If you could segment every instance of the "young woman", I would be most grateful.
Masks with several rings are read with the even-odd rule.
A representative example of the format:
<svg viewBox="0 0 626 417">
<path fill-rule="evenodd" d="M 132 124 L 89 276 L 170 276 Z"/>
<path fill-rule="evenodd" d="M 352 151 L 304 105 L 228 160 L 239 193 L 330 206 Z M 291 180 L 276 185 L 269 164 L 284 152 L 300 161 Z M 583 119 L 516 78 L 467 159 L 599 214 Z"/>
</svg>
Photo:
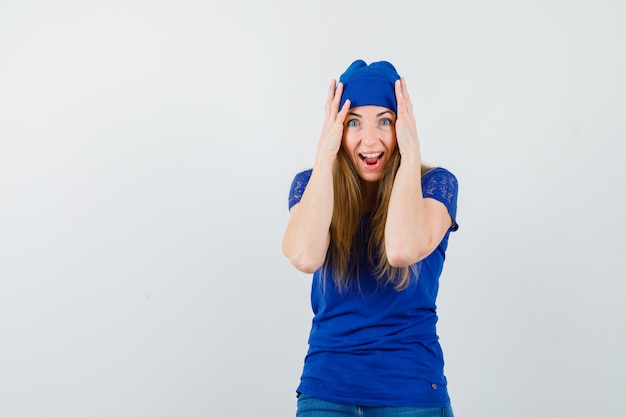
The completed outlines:
<svg viewBox="0 0 626 417">
<path fill-rule="evenodd" d="M 298 417 L 367 416 L 439 417 L 452 415 L 444 370 L 444 361 L 436 330 L 436 297 L 450 232 L 456 230 L 457 179 L 444 168 L 431 168 L 423 164 L 415 120 L 406 82 L 389 62 L 381 61 L 369 64 L 357 59 L 329 88 L 324 121 L 313 168 L 296 174 L 289 196 L 290 217 L 283 240 L 283 251 L 298 270 L 313 274 L 311 301 L 314 314 L 307 353 L 298 393 Z"/>
</svg>

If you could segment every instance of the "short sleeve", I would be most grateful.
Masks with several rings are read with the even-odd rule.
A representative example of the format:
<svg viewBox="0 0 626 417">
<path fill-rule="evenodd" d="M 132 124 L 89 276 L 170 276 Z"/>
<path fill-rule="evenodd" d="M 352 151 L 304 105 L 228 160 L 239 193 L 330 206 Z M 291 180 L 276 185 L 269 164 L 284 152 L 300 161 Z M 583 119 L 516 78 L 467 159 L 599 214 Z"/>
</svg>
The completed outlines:
<svg viewBox="0 0 626 417">
<path fill-rule="evenodd" d="M 458 225 L 456 221 L 458 189 L 458 183 L 456 177 L 449 171 L 443 168 L 434 168 L 424 174 L 422 180 L 423 198 L 432 198 L 443 203 L 446 207 L 453 221 L 451 228 L 452 232 L 458 230 Z"/>
<path fill-rule="evenodd" d="M 298 173 L 293 180 L 290 188 L 288 204 L 290 210 L 295 204 L 299 203 L 305 190 L 310 178 L 312 171 L 313 170 L 309 169 Z"/>
</svg>

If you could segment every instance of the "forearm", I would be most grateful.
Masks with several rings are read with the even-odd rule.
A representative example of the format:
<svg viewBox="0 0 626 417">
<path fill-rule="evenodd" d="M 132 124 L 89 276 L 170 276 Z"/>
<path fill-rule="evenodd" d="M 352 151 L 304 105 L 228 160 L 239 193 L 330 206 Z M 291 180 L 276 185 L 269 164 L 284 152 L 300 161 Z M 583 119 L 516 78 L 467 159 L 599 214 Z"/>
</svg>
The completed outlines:
<svg viewBox="0 0 626 417">
<path fill-rule="evenodd" d="M 385 231 L 385 246 L 388 260 L 392 266 L 406 266 L 421 260 L 431 252 L 433 247 L 433 236 L 428 219 L 426 205 L 422 194 L 421 177 L 421 158 L 419 152 L 404 153 L 395 179 L 389 203 Z"/>
<path fill-rule="evenodd" d="M 311 273 L 321 267 L 325 259 L 330 239 L 330 227 L 333 211 L 334 197 L 333 190 L 332 169 L 334 158 L 329 158 L 322 160 L 318 157 L 305 191 L 300 201 L 292 210 L 283 241 L 283 251 L 297 269 L 303 272 Z"/>
</svg>

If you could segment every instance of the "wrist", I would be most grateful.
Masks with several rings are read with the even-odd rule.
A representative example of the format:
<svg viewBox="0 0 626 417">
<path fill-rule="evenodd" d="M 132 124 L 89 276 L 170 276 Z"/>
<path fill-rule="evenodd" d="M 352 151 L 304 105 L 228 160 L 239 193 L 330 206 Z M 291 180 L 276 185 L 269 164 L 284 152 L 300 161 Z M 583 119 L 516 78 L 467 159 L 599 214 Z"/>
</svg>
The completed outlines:
<svg viewBox="0 0 626 417">
<path fill-rule="evenodd" d="M 421 153 L 419 149 L 412 151 L 404 151 L 400 152 L 401 156 L 401 165 L 414 166 L 421 167 L 422 163 Z"/>
<path fill-rule="evenodd" d="M 336 153 L 318 153 L 314 162 L 314 169 L 321 170 L 328 170 L 332 171 L 336 157 Z"/>
</svg>

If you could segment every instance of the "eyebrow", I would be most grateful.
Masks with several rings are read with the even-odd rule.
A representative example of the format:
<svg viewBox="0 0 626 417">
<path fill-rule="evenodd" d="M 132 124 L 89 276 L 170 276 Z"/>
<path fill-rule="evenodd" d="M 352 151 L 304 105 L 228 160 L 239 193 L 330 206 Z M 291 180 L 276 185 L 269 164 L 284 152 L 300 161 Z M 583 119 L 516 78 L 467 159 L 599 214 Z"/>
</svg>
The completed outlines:
<svg viewBox="0 0 626 417">
<path fill-rule="evenodd" d="M 379 117 L 387 113 L 393 113 L 389 110 L 384 110 L 386 111 L 380 112 L 380 113 L 375 116 L 378 117 Z M 357 118 L 362 118 L 363 116 L 357 113 L 353 112 L 349 112 L 348 114 L 354 116 L 359 117 Z"/>
</svg>

